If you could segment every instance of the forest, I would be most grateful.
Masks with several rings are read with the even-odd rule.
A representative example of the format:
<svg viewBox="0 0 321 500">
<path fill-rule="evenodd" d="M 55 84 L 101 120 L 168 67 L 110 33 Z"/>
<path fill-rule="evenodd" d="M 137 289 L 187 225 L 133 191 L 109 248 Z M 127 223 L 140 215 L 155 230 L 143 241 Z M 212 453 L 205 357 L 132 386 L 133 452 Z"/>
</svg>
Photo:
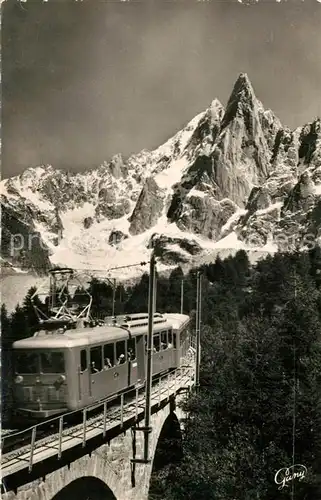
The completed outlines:
<svg viewBox="0 0 321 500">
<path fill-rule="evenodd" d="M 218 257 L 214 263 L 192 270 L 185 276 L 180 268 L 173 270 L 168 278 L 157 276 L 157 312 L 181 312 L 181 287 L 183 279 L 183 311 L 195 318 L 196 275 L 199 270 L 202 274 L 202 312 L 200 389 L 191 393 L 184 405 L 187 417 L 184 425 L 181 455 L 169 464 L 166 458 L 154 469 L 150 490 L 150 500 L 321 500 L 321 337 L 321 250 L 317 247 L 310 251 L 287 254 L 277 253 L 251 265 L 245 252 L 240 250 L 235 256 L 222 260 Z M 33 288 L 10 316 L 3 305 L 1 309 L 2 339 L 2 381 L 10 371 L 10 349 L 13 341 L 33 334 L 38 321 L 30 301 Z M 147 311 L 148 275 L 144 274 L 137 284 L 131 287 L 117 286 L 115 297 L 115 313 Z M 113 292 L 112 287 L 93 278 L 89 287 L 93 298 L 92 315 L 100 318 L 111 314 Z M 304 464 L 307 471 L 304 478 L 297 478 L 283 485 L 275 483 L 275 473 L 280 469 L 289 467 L 293 464 Z M 9 412 L 10 398 L 6 384 L 2 384 L 3 412 Z"/>
</svg>

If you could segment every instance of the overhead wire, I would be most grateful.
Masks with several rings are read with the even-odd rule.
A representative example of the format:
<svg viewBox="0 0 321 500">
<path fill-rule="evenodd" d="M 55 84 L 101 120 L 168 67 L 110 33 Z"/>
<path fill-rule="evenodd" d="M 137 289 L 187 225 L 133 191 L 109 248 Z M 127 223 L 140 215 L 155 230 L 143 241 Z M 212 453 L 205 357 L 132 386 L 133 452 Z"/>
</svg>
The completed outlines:
<svg viewBox="0 0 321 500">
<path fill-rule="evenodd" d="M 146 261 L 148 262 L 143 262 L 121 266 L 111 268 L 107 269 L 102 268 L 98 269 L 86 268 L 69 268 L 73 270 L 72 271 L 88 273 L 89 274 L 92 272 L 103 272 L 108 273 L 112 270 L 115 270 L 128 268 L 147 265 L 150 262 Z M 59 271 L 59 267 L 54 267 L 47 268 L 40 266 L 32 266 L 32 268 L 19 267 L 19 270 L 24 271 L 29 271 L 31 274 L 33 270 L 37 270 L 45 272 L 50 273 L 50 271 L 55 270 Z M 0 268 L 6 268 L 13 269 L 18 266 L 5 262 L 0 264 Z"/>
</svg>

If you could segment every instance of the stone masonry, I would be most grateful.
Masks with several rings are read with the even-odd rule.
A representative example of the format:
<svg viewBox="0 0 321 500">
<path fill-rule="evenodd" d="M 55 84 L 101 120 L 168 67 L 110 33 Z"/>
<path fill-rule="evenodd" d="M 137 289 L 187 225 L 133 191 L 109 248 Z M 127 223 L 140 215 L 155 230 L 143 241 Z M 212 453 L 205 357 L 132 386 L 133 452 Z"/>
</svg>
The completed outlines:
<svg viewBox="0 0 321 500">
<path fill-rule="evenodd" d="M 153 461 L 159 438 L 165 422 L 169 420 L 181 426 L 185 415 L 179 405 L 186 396 L 182 393 L 172 398 L 164 405 L 160 406 L 151 418 L 151 431 L 149 439 L 149 463 L 132 463 L 131 458 L 142 459 L 144 446 L 144 432 L 128 428 L 118 435 L 88 452 L 64 465 L 57 458 L 56 463 L 56 469 L 42 473 L 42 477 L 37 477 L 21 486 L 14 491 L 5 491 L 2 496 L 3 500 L 62 500 L 76 498 L 80 500 L 104 499 L 129 500 L 147 500 L 151 475 L 153 467 Z M 72 493 L 72 486 L 78 482 L 81 492 Z M 98 489 L 93 486 L 96 482 Z M 143 426 L 143 421 L 138 425 Z M 101 492 L 97 493 L 100 487 Z"/>
</svg>

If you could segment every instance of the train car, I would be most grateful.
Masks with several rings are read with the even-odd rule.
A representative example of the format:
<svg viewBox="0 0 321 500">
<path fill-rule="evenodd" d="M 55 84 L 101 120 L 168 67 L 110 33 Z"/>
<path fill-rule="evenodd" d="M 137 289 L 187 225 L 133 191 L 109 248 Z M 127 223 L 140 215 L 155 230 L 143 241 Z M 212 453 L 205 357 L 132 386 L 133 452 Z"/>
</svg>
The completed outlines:
<svg viewBox="0 0 321 500">
<path fill-rule="evenodd" d="M 17 341 L 13 345 L 15 362 L 14 397 L 16 415 L 32 420 L 40 420 L 69 411 L 83 408 L 109 396 L 119 393 L 144 381 L 146 374 L 146 352 L 148 325 L 148 314 L 139 313 L 115 318 L 109 323 L 101 326 L 78 328 L 68 330 L 62 329 L 53 332 L 41 331 L 32 337 Z M 153 330 L 153 376 L 156 376 L 180 365 L 180 360 L 186 351 L 189 337 L 188 333 L 189 317 L 185 315 L 162 314 L 156 313 L 154 317 Z"/>
<path fill-rule="evenodd" d="M 180 366 L 180 360 L 186 356 L 188 351 L 191 346 L 192 342 L 192 334 L 190 326 L 190 320 L 189 316 L 181 314 L 168 313 L 163 315 L 171 322 L 173 330 L 173 334 L 174 360 L 174 366 Z"/>
</svg>

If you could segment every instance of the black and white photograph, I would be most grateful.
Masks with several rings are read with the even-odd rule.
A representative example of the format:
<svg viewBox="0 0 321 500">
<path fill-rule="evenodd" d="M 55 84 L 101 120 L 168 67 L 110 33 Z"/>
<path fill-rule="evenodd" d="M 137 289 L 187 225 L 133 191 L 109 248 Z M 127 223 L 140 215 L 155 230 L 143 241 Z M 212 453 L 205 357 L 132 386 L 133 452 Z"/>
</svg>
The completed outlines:
<svg viewBox="0 0 321 500">
<path fill-rule="evenodd" d="M 321 500 L 321 0 L 2 0 L 1 5 L 1 292 L 1 493 L 3 500 L 273 500 Z"/>
</svg>

